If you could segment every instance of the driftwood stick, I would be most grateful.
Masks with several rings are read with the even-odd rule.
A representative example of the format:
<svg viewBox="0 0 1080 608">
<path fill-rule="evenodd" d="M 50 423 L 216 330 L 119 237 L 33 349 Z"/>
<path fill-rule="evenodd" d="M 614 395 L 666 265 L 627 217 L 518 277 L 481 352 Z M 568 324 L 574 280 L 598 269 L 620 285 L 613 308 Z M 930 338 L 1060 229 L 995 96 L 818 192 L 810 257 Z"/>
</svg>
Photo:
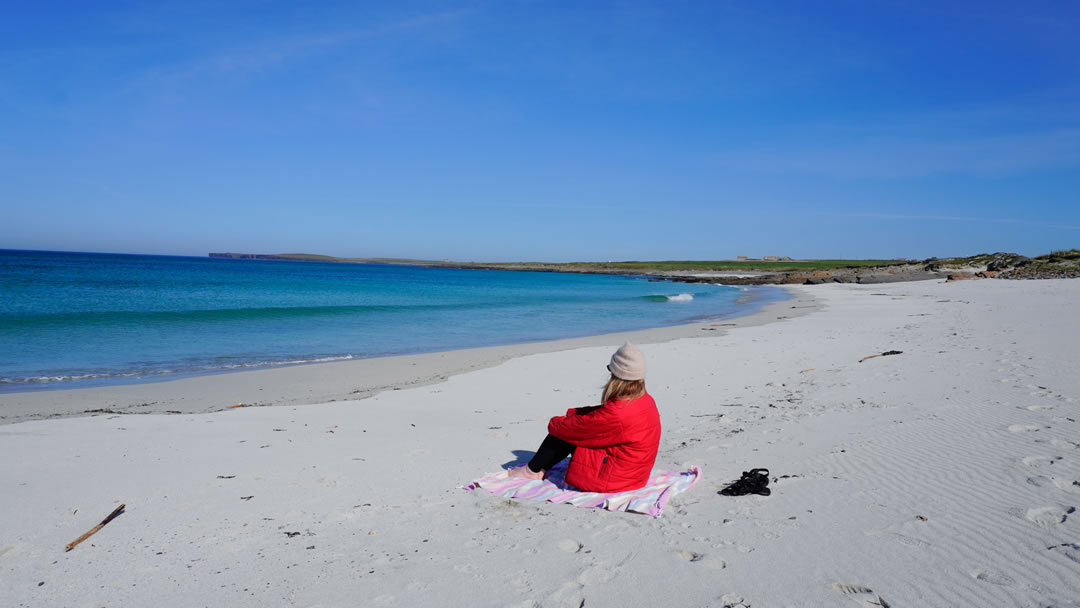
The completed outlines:
<svg viewBox="0 0 1080 608">
<path fill-rule="evenodd" d="M 126 505 L 122 504 L 118 507 L 96 526 L 66 546 L 65 551 L 70 551 L 78 545 L 101 529 L 116 517 L 122 513 Z"/>
<path fill-rule="evenodd" d="M 885 352 L 864 357 L 858 361 L 860 363 L 873 358 L 887 356 L 902 354 L 902 351 L 891 350 Z"/>
</svg>

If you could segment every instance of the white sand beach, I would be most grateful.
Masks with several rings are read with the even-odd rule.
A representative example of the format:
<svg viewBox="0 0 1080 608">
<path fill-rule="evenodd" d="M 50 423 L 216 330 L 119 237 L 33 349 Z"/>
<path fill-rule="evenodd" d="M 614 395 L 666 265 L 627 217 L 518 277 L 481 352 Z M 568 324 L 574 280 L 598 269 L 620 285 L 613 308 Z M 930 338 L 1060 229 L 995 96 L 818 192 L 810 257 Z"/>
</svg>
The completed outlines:
<svg viewBox="0 0 1080 608">
<path fill-rule="evenodd" d="M 0 395 L 0 538 L 0 606 L 643 606 L 1040 606 L 1080 606 L 1080 379 L 1076 373 L 1080 281 L 982 281 L 790 287 L 798 299 L 772 305 L 754 317 L 573 341 L 278 369 L 112 388 Z M 597 400 L 610 352 L 628 337 L 638 342 L 649 363 L 647 386 L 659 405 L 665 430 L 656 466 L 673 471 L 697 464 L 704 480 L 671 501 L 661 518 L 503 499 L 460 486 L 528 456 L 543 437 L 548 417 Z M 752 467 L 768 467 L 775 478 L 771 496 L 722 497 L 717 491 Z M 123 502 L 127 511 L 69 553 L 63 548 Z M 123 412 L 69 417 L 95 408 Z M 902 354 L 859 360 L 894 349 Z M 277 407 L 222 408 L 238 403 Z"/>
</svg>

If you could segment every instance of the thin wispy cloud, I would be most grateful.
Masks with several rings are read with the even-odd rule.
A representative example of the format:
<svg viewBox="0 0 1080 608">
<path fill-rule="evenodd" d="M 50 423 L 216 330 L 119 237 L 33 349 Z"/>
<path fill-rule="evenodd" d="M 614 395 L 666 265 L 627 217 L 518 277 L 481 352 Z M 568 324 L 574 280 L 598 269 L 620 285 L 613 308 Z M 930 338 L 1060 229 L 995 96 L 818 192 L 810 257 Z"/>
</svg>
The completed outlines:
<svg viewBox="0 0 1080 608">
<path fill-rule="evenodd" d="M 321 70 L 319 62 L 338 54 L 353 52 L 355 47 L 371 46 L 375 50 L 395 41 L 407 39 L 412 45 L 424 40 L 426 35 L 436 39 L 442 37 L 446 30 L 471 13 L 466 8 L 416 14 L 354 27 L 327 28 L 325 23 L 321 31 L 281 34 L 264 38 L 255 37 L 233 43 L 213 46 L 198 54 L 182 56 L 177 61 L 159 60 L 130 73 L 123 93 L 136 99 L 145 98 L 179 104 L 192 95 L 199 95 L 205 88 L 238 81 L 249 76 L 277 79 L 279 74 L 306 62 Z"/>
<path fill-rule="evenodd" d="M 465 9 L 458 9 L 412 16 L 397 20 L 372 25 L 363 28 L 317 33 L 304 36 L 289 37 L 257 43 L 250 46 L 224 50 L 218 55 L 203 59 L 200 63 L 203 68 L 216 68 L 223 72 L 258 70 L 317 54 L 382 36 L 404 33 L 415 36 L 418 30 L 447 25 L 468 15 L 470 11 Z"/>
</svg>

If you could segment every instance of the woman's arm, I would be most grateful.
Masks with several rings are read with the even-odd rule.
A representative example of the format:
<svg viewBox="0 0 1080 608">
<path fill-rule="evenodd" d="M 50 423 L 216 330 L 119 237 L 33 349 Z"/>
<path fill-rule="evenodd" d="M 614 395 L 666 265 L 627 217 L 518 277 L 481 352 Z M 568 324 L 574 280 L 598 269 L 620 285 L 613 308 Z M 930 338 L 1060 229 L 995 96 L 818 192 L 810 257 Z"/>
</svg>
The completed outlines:
<svg viewBox="0 0 1080 608">
<path fill-rule="evenodd" d="M 586 415 L 591 413 L 603 406 L 597 405 L 591 406 L 585 406 L 577 408 L 571 408 L 567 410 L 567 416 L 576 415 Z"/>
<path fill-rule="evenodd" d="M 558 438 L 578 446 L 593 448 L 611 446 L 622 442 L 623 426 L 619 417 L 614 413 L 600 406 L 592 406 L 588 408 L 578 408 L 575 413 L 565 416 L 557 416 L 550 419 L 548 426 L 548 432 Z M 587 414 L 580 414 L 583 409 L 591 409 Z"/>
</svg>

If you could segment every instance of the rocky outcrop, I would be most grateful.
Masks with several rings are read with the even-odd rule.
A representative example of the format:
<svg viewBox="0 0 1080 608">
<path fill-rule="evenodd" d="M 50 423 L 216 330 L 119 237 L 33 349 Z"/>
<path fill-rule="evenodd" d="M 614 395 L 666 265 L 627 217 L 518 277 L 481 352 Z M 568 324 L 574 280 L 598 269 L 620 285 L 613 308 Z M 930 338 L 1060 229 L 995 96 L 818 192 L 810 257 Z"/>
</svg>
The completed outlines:
<svg viewBox="0 0 1080 608">
<path fill-rule="evenodd" d="M 672 276 L 667 279 L 682 282 L 721 283 L 735 285 L 759 285 L 847 283 L 871 284 L 938 279 L 944 279 L 953 281 L 991 278 L 1014 279 L 1080 278 L 1080 249 L 1057 252 L 1033 259 L 1018 254 L 1002 252 L 959 258 L 940 259 L 936 258 L 877 267 L 848 267 L 826 270 L 768 273 L 747 277 L 730 277 Z"/>
<path fill-rule="evenodd" d="M 1022 259 L 1009 268 L 1000 273 L 999 278 L 1008 279 L 1055 279 L 1080 278 L 1080 250 L 1072 249 L 1053 252 L 1047 255 L 1031 259 L 1016 256 Z"/>
<path fill-rule="evenodd" d="M 999 271 L 1026 265 L 1031 263 L 1031 259 L 1021 255 L 1008 253 L 995 253 L 987 263 L 986 270 L 991 271 Z"/>
<path fill-rule="evenodd" d="M 916 263 L 869 267 L 849 267 L 837 269 L 775 273 L 766 273 L 750 277 L 732 277 L 672 276 L 667 278 L 678 282 L 699 283 L 721 283 L 729 285 L 766 285 L 799 284 L 811 285 L 829 283 L 849 283 L 870 284 L 939 279 L 946 277 L 940 272 L 926 270 L 924 263 Z"/>
<path fill-rule="evenodd" d="M 947 282 L 966 280 L 974 280 L 999 277 L 1001 273 L 1000 271 L 991 271 L 987 270 L 973 273 L 967 272 L 961 272 L 951 273 L 947 275 Z"/>
<path fill-rule="evenodd" d="M 831 270 L 799 272 L 771 273 L 759 276 L 722 280 L 726 284 L 752 285 L 757 284 L 787 284 L 862 283 L 867 284 L 935 279 L 964 280 L 997 278 L 1002 279 L 1045 279 L 1080 278 L 1080 250 L 1072 249 L 1032 258 L 1012 253 L 1000 252 L 992 254 L 982 254 L 966 258 L 952 258 L 946 259 L 930 258 L 921 261 L 875 267 L 849 267 Z M 676 280 L 691 282 L 718 282 L 714 278 L 680 278 Z"/>
<path fill-rule="evenodd" d="M 1038 263 L 1033 263 L 1021 267 L 1008 270 L 1001 272 L 998 278 L 1007 279 L 1059 279 L 1080 278 L 1080 266 L 1060 266 Z"/>
</svg>

